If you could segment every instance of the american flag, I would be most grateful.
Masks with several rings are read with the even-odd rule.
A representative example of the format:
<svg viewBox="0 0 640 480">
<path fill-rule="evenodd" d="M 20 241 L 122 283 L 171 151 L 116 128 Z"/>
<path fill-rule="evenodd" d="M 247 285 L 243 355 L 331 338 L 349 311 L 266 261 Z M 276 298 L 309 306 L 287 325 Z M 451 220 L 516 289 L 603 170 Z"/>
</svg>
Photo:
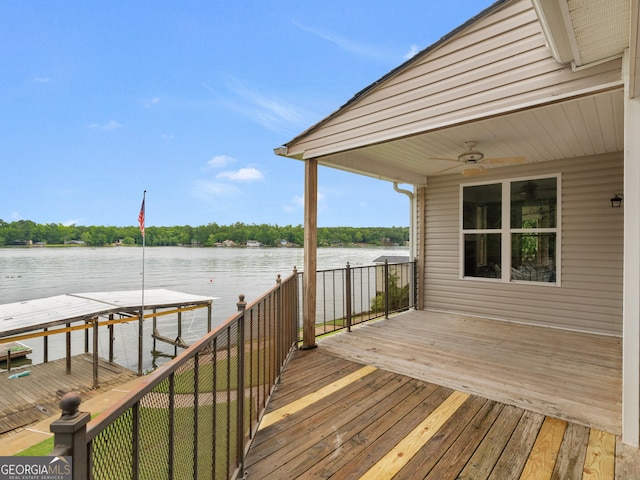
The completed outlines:
<svg viewBox="0 0 640 480">
<path fill-rule="evenodd" d="M 143 237 L 145 236 L 145 199 L 143 199 L 138 219 L 140 226 L 140 230 Z"/>
</svg>

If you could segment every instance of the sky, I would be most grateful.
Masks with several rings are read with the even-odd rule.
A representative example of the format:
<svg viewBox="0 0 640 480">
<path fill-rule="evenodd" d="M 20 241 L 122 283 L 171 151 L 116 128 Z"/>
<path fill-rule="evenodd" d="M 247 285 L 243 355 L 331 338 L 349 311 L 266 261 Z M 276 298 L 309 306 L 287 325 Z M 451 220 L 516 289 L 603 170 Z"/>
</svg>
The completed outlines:
<svg viewBox="0 0 640 480">
<path fill-rule="evenodd" d="M 276 156 L 273 151 L 327 116 L 367 86 L 493 3 L 489 0 L 389 0 L 257 1 L 126 0 L 71 2 L 54 0 L 0 1 L 0 219 L 9 222 L 21 220 L 69 225 L 136 225 L 143 194 L 146 189 L 146 226 L 256 224 L 297 225 L 304 224 L 304 162 Z M 408 226 L 409 198 L 394 191 L 392 183 L 321 167 L 319 171 L 318 226 Z"/>
</svg>

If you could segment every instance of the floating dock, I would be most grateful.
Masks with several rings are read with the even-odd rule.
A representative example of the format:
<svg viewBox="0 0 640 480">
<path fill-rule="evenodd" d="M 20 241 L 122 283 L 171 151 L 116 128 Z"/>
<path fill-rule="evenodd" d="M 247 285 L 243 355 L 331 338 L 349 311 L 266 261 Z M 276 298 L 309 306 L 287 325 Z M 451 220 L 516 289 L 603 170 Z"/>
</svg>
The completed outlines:
<svg viewBox="0 0 640 480">
<path fill-rule="evenodd" d="M 98 366 L 100 377 L 100 387 L 96 389 L 93 385 L 93 357 L 89 354 L 81 354 L 71 357 L 72 374 L 65 374 L 66 362 L 64 358 L 20 369 L 13 372 L 0 372 L 0 435 L 7 433 L 60 413 L 58 402 L 66 392 L 78 392 L 84 400 L 92 397 L 137 377 L 134 372 L 124 367 L 99 359 Z M 8 378 L 16 373 L 28 373 L 28 375 L 12 378 Z"/>
<path fill-rule="evenodd" d="M 32 349 L 28 346 L 20 342 L 12 341 L 4 344 L 0 344 L 0 362 L 7 362 L 10 364 L 11 359 L 23 358 L 28 354 L 32 353 Z"/>
<path fill-rule="evenodd" d="M 137 322 L 139 326 L 138 353 L 138 375 L 142 375 L 142 359 L 143 349 L 142 326 L 144 321 L 153 320 L 152 342 L 159 340 L 184 348 L 189 346 L 181 339 L 182 323 L 182 313 L 202 308 L 207 308 L 207 331 L 211 330 L 213 297 L 194 295 L 163 289 L 144 290 L 144 303 L 142 291 L 95 292 L 63 295 L 0 305 L 0 361 L 6 360 L 6 370 L 0 374 L 0 434 L 39 420 L 43 416 L 49 416 L 52 408 L 57 410 L 57 403 L 61 395 L 69 391 L 88 391 L 115 383 L 122 383 L 137 374 L 115 363 L 113 353 L 114 335 L 113 326 L 119 323 Z M 10 360 L 28 355 L 32 350 L 20 341 L 42 337 L 43 345 L 43 363 L 17 369 L 12 368 Z M 175 340 L 162 335 L 156 327 L 156 318 L 167 315 L 177 315 L 178 336 Z M 66 352 L 64 358 L 49 362 L 48 337 L 62 334 L 66 336 Z M 98 337 L 99 327 L 107 327 L 109 338 L 109 351 L 107 360 L 98 356 Z M 71 331 L 84 331 L 84 354 L 71 355 Z M 93 345 L 90 349 L 90 335 Z"/>
</svg>

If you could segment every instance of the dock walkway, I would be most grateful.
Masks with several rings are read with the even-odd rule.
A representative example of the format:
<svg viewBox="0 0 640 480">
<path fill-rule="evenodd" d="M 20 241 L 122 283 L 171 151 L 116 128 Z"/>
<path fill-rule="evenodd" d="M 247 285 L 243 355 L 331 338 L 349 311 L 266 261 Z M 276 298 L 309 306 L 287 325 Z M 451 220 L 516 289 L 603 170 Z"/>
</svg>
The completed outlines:
<svg viewBox="0 0 640 480">
<path fill-rule="evenodd" d="M 58 402 L 64 394 L 73 391 L 80 392 L 83 401 L 108 391 L 112 386 L 124 383 L 137 377 L 134 372 L 116 364 L 112 364 L 100 358 L 98 366 L 100 382 L 99 388 L 93 389 L 93 357 L 89 353 L 71 356 L 71 374 L 66 374 L 66 359 L 61 359 L 16 370 L 0 373 L 0 436 L 59 413 Z M 12 379 L 8 378 L 13 374 L 30 371 L 29 375 Z"/>
</svg>

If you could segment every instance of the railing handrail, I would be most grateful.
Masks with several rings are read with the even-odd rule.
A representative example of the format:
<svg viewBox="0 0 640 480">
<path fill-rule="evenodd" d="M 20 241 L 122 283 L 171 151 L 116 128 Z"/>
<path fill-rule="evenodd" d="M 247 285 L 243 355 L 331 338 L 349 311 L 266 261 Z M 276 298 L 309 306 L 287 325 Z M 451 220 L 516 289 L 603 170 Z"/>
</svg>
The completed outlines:
<svg viewBox="0 0 640 480">
<path fill-rule="evenodd" d="M 315 337 L 342 330 L 351 331 L 352 323 L 361 323 L 381 317 L 388 317 L 391 312 L 396 312 L 409 308 L 416 308 L 416 260 L 396 261 L 387 259 L 383 262 L 352 266 L 348 262 L 346 267 L 317 270 L 318 283 L 316 288 L 318 305 L 316 312 Z M 389 292 L 390 288 L 390 277 L 395 277 L 393 285 L 397 295 L 397 287 L 403 288 L 409 285 L 409 289 L 406 293 L 406 305 L 400 308 L 396 307 L 390 308 Z M 373 310 L 372 301 L 380 294 L 383 310 Z M 325 313 L 330 310 L 331 318 L 327 319 Z M 329 282 L 325 284 L 325 277 L 329 277 Z M 302 305 L 306 299 L 302 298 L 300 304 Z M 366 296 L 371 293 L 371 289 L 375 290 L 372 295 Z M 328 291 L 328 299 L 324 298 Z M 376 283 L 379 276 L 380 284 Z M 300 272 L 301 278 L 305 272 Z M 343 315 L 338 314 L 343 311 Z"/>
<path fill-rule="evenodd" d="M 349 268 L 353 270 L 356 269 L 364 269 L 368 268 L 377 267 L 383 268 L 385 264 L 383 263 L 372 263 L 364 265 L 362 264 L 353 265 L 349 264 Z M 333 268 L 323 269 L 316 270 L 316 273 L 324 273 L 333 271 L 337 271 L 346 270 L 346 267 L 341 267 L 337 268 Z M 388 265 L 402 265 L 415 264 L 415 260 L 408 260 L 410 261 L 398 262 L 388 262 Z M 302 274 L 305 272 L 300 272 L 298 273 Z"/>
<path fill-rule="evenodd" d="M 87 426 L 87 444 L 104 429 L 102 427 L 111 423 L 125 411 L 133 406 L 143 397 L 150 392 L 159 384 L 171 375 L 205 345 L 221 334 L 231 325 L 244 315 L 244 311 L 235 313 L 229 317 L 220 325 L 203 336 L 174 358 L 147 375 L 140 382 L 138 387 L 125 395 L 116 403 L 93 419 Z M 245 312 L 280 288 L 280 284 L 276 284 L 259 298 L 246 305 Z M 296 273 L 293 273 L 282 282 L 286 283 L 294 277 Z"/>
<path fill-rule="evenodd" d="M 74 479 L 95 471 L 101 479 L 104 473 L 129 476 L 128 471 L 138 472 L 142 465 L 151 471 L 158 463 L 155 458 L 169 458 L 168 473 L 171 478 L 177 472 L 196 475 L 201 467 L 208 468 L 200 459 L 202 449 L 212 448 L 211 469 L 220 474 L 219 468 L 226 468 L 226 478 L 239 478 L 243 471 L 245 454 L 284 366 L 299 342 L 301 294 L 299 279 L 305 273 L 295 271 L 283 281 L 278 277 L 275 285 L 250 304 L 245 304 L 242 294 L 236 312 L 177 356 L 140 380 L 136 387 L 90 422 L 87 413 L 80 413 L 86 420 L 71 437 L 61 436 L 78 422 L 76 413 L 71 413 L 66 424 L 60 420 L 52 424 L 58 446 L 68 445 L 79 463 L 78 476 L 74 465 Z M 317 271 L 320 276 L 318 287 L 323 293 L 317 301 L 329 303 L 316 318 L 315 337 L 332 322 L 331 331 L 336 331 L 395 312 L 415 307 L 416 261 L 386 262 Z M 158 448 L 154 435 L 141 428 L 141 423 L 146 421 L 152 432 L 157 428 L 168 428 L 168 446 Z M 193 451 L 183 442 L 174 442 L 175 431 L 188 432 L 191 427 L 194 438 Z M 125 439 L 124 448 L 132 448 L 123 456 L 112 448 L 118 443 L 110 438 L 114 433 Z M 201 403 L 200 381 L 214 390 Z M 193 382 L 192 389 L 176 391 L 178 381 Z M 177 411 L 186 408 L 193 408 L 192 424 L 189 416 Z M 200 448 L 199 427 L 208 432 Z M 200 365 L 211 365 L 201 380 Z M 198 420 L 200 414 L 211 417 L 210 423 Z M 153 413 L 167 409 L 167 417 Z M 219 402 L 215 398 L 226 393 L 226 398 Z M 192 467 L 184 466 L 184 460 L 193 462 Z M 223 415 L 217 427 L 217 412 Z M 221 450 L 216 450 L 217 440 L 221 441 Z M 110 457 L 111 452 L 118 453 L 121 457 Z M 179 421 L 183 430 L 175 430 Z M 181 466 L 175 464 L 176 458 L 181 460 Z M 154 448 L 146 450 L 151 441 Z"/>
</svg>

